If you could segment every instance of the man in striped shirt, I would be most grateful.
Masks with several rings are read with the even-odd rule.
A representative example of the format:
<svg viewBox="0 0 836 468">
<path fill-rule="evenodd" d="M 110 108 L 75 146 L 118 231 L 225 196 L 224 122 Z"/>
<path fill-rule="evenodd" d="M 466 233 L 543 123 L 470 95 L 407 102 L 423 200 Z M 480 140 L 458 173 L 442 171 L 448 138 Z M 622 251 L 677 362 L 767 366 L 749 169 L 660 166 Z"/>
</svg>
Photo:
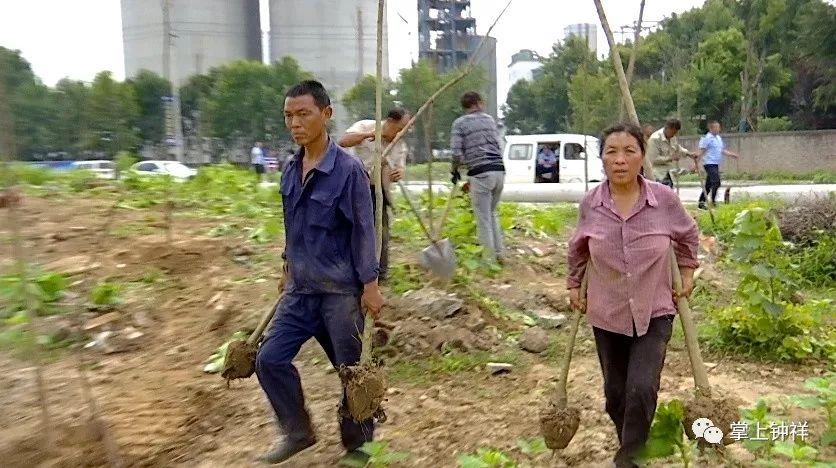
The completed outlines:
<svg viewBox="0 0 836 468">
<path fill-rule="evenodd" d="M 466 92 L 460 100 L 465 114 L 454 121 L 451 132 L 452 166 L 452 181 L 454 185 L 460 180 L 459 167 L 465 166 L 469 179 L 471 200 L 476 219 L 480 245 L 484 246 L 484 254 L 487 259 L 502 263 L 503 243 L 503 235 L 499 221 L 497 209 L 504 185 L 505 171 L 502 158 L 497 127 L 493 118 L 484 111 L 484 102 L 477 92 Z"/>
</svg>

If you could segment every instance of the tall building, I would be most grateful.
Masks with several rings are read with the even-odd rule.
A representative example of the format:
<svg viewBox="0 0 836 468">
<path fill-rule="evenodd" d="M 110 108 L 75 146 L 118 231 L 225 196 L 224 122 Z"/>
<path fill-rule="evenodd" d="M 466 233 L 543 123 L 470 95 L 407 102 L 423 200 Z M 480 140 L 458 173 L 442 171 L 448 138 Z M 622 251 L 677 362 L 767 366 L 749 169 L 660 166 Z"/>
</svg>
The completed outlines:
<svg viewBox="0 0 836 468">
<path fill-rule="evenodd" d="M 586 39 L 589 48 L 597 57 L 597 25 L 586 23 L 580 24 L 573 24 L 564 28 L 564 39 L 567 39 L 572 36 L 578 36 Z"/>
<path fill-rule="evenodd" d="M 312 73 L 329 91 L 335 111 L 334 121 L 336 132 L 340 132 L 351 124 L 340 101 L 343 93 L 352 87 L 365 75 L 376 74 L 377 22 L 377 0 L 270 0 L 270 60 L 275 61 L 287 56 L 295 58 L 303 69 Z M 383 47 L 383 75 L 388 78 L 388 47 Z M 384 44 L 388 44 L 388 35 L 386 31 L 386 21 L 384 17 Z"/>
<path fill-rule="evenodd" d="M 519 81 L 524 80 L 532 81 L 535 77 L 536 71 L 542 67 L 542 59 L 535 51 L 524 49 L 512 55 L 512 59 L 510 65 L 508 66 L 509 88 Z"/>
<path fill-rule="evenodd" d="M 168 1 L 168 26 L 172 35 L 171 64 L 173 81 L 183 83 L 189 76 L 207 72 L 210 68 L 241 59 L 261 60 L 261 30 L 259 17 L 259 0 L 121 0 L 122 25 L 126 76 L 131 77 L 137 74 L 139 70 L 146 69 L 162 75 L 166 74 L 164 68 L 165 26 L 163 2 Z"/>
<path fill-rule="evenodd" d="M 484 38 L 476 34 L 476 19 L 471 16 L 471 0 L 417 0 L 418 12 L 419 57 L 432 63 L 440 73 L 445 73 L 467 64 Z M 488 112 L 493 116 L 497 116 L 497 81 L 496 58 L 496 38 L 488 37 L 482 50 L 477 57 L 477 64 L 485 69 L 488 81 L 484 94 Z"/>
</svg>

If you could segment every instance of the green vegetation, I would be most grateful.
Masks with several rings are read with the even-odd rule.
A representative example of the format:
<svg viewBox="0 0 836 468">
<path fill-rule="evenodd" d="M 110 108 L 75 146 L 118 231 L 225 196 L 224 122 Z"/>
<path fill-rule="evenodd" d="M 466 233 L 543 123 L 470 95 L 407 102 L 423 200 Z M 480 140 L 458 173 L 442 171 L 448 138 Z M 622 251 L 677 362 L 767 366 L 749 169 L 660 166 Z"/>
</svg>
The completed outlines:
<svg viewBox="0 0 836 468">
<path fill-rule="evenodd" d="M 820 445 L 825 446 L 833 445 L 836 441 L 836 373 L 831 372 L 822 377 L 815 377 L 808 379 L 805 383 L 805 388 L 814 392 L 812 395 L 799 395 L 791 397 L 791 401 L 802 408 L 820 410 L 823 414 L 827 423 L 827 427 L 824 433 L 820 435 L 819 441 Z"/>
<path fill-rule="evenodd" d="M 17 275 L 10 275 L 0 276 L 0 304 L 4 304 L 0 311 L 0 319 L 4 319 L 11 324 L 26 322 L 26 310 L 39 315 L 50 315 L 58 312 L 55 303 L 62 297 L 69 283 L 66 277 L 60 274 L 51 272 L 43 272 L 35 274 L 28 278 Z"/>
<path fill-rule="evenodd" d="M 338 463 L 342 466 L 357 468 L 386 468 L 390 466 L 407 460 L 410 456 L 408 452 L 403 452 L 391 451 L 387 442 L 379 441 L 371 441 L 365 443 L 359 450 L 368 456 L 368 460 L 362 461 L 355 458 L 345 457 Z"/>
<path fill-rule="evenodd" d="M 500 450 L 496 449 L 480 448 L 473 454 L 465 454 L 458 457 L 458 468 L 516 468 L 518 465 L 511 457 Z"/>
<path fill-rule="evenodd" d="M 93 307 L 106 309 L 111 308 L 122 303 L 122 299 L 120 295 L 123 290 L 123 286 L 119 284 L 105 281 L 97 284 L 90 293 L 90 302 Z"/>
<path fill-rule="evenodd" d="M 667 118 L 679 115 L 688 134 L 704 131 L 702 119 L 719 119 L 728 131 L 738 131 L 741 121 L 756 131 L 792 130 L 829 128 L 836 110 L 836 89 L 832 66 L 836 50 L 830 29 L 836 18 L 836 7 L 822 0 L 738 1 L 707 0 L 702 6 L 680 14 L 670 15 L 659 23 L 659 28 L 642 39 L 637 48 L 631 91 L 636 110 L 643 123 L 652 123 L 658 129 Z M 504 113 L 509 134 L 580 132 L 596 133 L 617 119 L 619 92 L 610 58 L 600 60 L 591 53 L 584 40 L 568 40 L 554 45 L 535 80 L 518 82 L 510 89 Z M 633 44 L 628 42 L 615 48 L 625 65 Z"/>
<path fill-rule="evenodd" d="M 754 356 L 784 360 L 802 360 L 808 358 L 833 359 L 836 355 L 836 330 L 828 323 L 833 304 L 828 300 L 812 300 L 800 305 L 796 299 L 798 274 L 791 261 L 783 252 L 783 244 L 776 217 L 763 208 L 745 209 L 736 215 L 732 231 L 733 238 L 730 259 L 735 262 L 741 273 L 741 279 L 737 289 L 737 296 L 742 304 L 724 308 L 711 314 L 709 332 L 711 343 L 716 347 Z"/>
<path fill-rule="evenodd" d="M 465 352 L 454 349 L 444 349 L 440 355 L 434 355 L 420 360 L 398 361 L 389 366 L 389 377 L 394 382 L 402 382 L 417 385 L 424 385 L 444 377 L 457 374 L 475 372 L 490 362 L 501 362 L 513 364 L 519 363 L 519 353 L 515 350 L 509 349 L 498 354 L 483 351 Z"/>
<path fill-rule="evenodd" d="M 683 426 L 684 414 L 684 406 L 680 400 L 672 400 L 666 404 L 662 403 L 658 405 L 651 427 L 647 443 L 638 457 L 643 464 L 652 460 L 663 459 L 674 456 L 678 456 L 681 463 L 686 468 L 690 465 L 694 457 L 693 452 L 696 445 L 691 443 L 685 435 Z"/>
</svg>

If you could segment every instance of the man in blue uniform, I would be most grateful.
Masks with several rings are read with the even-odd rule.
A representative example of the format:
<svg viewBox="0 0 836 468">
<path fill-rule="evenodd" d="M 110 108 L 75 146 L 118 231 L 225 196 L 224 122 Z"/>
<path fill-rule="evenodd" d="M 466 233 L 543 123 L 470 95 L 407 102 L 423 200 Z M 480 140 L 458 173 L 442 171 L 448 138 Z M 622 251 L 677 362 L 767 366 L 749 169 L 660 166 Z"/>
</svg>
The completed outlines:
<svg viewBox="0 0 836 468">
<path fill-rule="evenodd" d="M 378 286 L 378 262 L 375 255 L 375 230 L 368 176 L 361 161 L 338 146 L 328 136 L 326 127 L 332 115 L 330 99 L 322 85 L 315 81 L 304 81 L 287 92 L 284 107 L 285 124 L 301 149 L 287 163 L 281 182 L 286 237 L 285 258 L 285 295 L 279 304 L 270 330 L 257 355 L 256 374 L 286 437 L 262 459 L 268 463 L 279 463 L 314 444 L 316 437 L 305 405 L 299 374 L 292 362 L 303 343 L 312 337 L 316 338 L 335 367 L 357 365 L 361 352 L 361 338 L 364 322 L 362 309 L 377 317 L 384 301 Z M 348 452 L 353 452 L 373 437 L 373 420 L 358 422 L 341 416 L 340 423 L 342 442 Z"/>
</svg>

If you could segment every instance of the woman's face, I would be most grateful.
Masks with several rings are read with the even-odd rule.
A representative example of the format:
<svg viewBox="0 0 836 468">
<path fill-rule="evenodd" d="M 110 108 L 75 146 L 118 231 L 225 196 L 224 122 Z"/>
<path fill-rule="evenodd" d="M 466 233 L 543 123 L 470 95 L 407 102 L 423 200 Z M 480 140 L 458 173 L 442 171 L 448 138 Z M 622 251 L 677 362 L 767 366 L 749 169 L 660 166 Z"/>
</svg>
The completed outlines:
<svg viewBox="0 0 836 468">
<path fill-rule="evenodd" d="M 609 181 L 616 184 L 628 184 L 636 181 L 643 164 L 644 155 L 638 142 L 633 136 L 625 132 L 618 132 L 609 135 L 604 142 L 603 159 L 605 171 Z"/>
</svg>

